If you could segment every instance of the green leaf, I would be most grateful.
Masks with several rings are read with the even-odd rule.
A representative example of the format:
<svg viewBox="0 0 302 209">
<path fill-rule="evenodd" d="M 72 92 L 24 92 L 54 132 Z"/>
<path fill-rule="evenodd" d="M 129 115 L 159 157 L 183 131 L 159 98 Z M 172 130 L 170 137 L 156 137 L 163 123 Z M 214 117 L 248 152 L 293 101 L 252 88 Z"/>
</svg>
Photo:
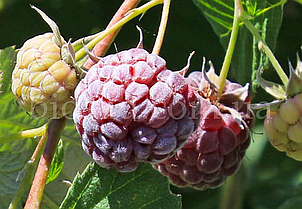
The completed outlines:
<svg viewBox="0 0 302 209">
<path fill-rule="evenodd" d="M 24 130 L 39 127 L 45 123 L 45 120 L 33 119 L 16 104 L 14 96 L 11 92 L 11 76 L 14 66 L 16 55 L 15 47 L 8 47 L 0 51 L 0 68 L 2 72 L 2 78 L 1 85 L 2 83 L 0 98 L 0 137 L 15 133 Z M 22 172 L 21 172 L 29 159 L 33 151 L 37 141 L 30 138 L 28 139 L 17 139 L 13 142 L 2 144 L 0 147 L 0 197 L 0 208 L 7 208 L 14 195 L 18 189 L 24 176 Z"/>
<path fill-rule="evenodd" d="M 10 91 L 11 77 L 12 69 L 13 69 L 15 64 L 14 64 L 16 56 L 16 54 L 15 47 L 8 47 L 4 49 L 1 49 L 0 52 L 0 85 L 2 92 L 2 93 L 0 96 L 0 100 L 2 100 L 2 94 L 8 93 Z M 2 88 L 1 86 L 2 84 Z"/>
<path fill-rule="evenodd" d="M 253 0 L 249 1 L 246 1 L 245 8 L 246 12 L 250 15 L 250 20 L 254 25 L 258 24 L 260 29 L 265 23 L 267 18 L 267 24 L 265 30 L 266 41 L 269 47 L 274 51 L 277 38 L 282 21 L 283 5 L 286 1 L 274 0 Z M 202 12 L 211 25 L 214 31 L 220 39 L 222 45 L 226 50 L 229 42 L 231 32 L 234 12 L 234 0 L 193 0 L 195 4 L 199 7 Z M 238 37 L 231 65 L 233 71 L 239 83 L 244 84 L 248 82 L 252 83 L 252 78 L 255 79 L 255 73 L 253 76 L 253 70 L 256 70 L 259 66 L 252 63 L 259 61 L 261 55 L 253 53 L 254 42 L 253 41 L 253 37 L 246 27 L 242 24 L 239 30 Z"/>
<path fill-rule="evenodd" d="M 53 159 L 51 165 L 49 169 L 49 171 L 46 184 L 47 184 L 57 178 L 57 177 L 60 173 L 61 172 L 64 165 L 64 152 L 63 141 L 60 139 Z"/>
<path fill-rule="evenodd" d="M 57 178 L 53 181 L 46 185 L 45 191 L 44 194 L 45 195 L 53 202 L 58 205 L 60 205 L 65 196 L 70 185 L 65 182 L 72 182 L 72 181 L 77 173 L 83 171 L 91 159 L 83 150 L 83 149 L 76 144 L 75 143 L 71 143 L 65 140 L 64 143 L 64 165 L 63 169 Z M 41 208 L 46 208 L 48 207 L 44 207 L 43 201 L 42 204 Z"/>
<path fill-rule="evenodd" d="M 181 198 L 171 193 L 169 189 L 169 183 L 166 177 L 164 177 L 158 172 L 152 168 L 150 164 L 141 164 L 136 171 L 128 173 L 121 173 L 113 168 L 108 170 L 99 167 L 97 164 L 93 163 L 94 164 L 89 164 L 83 173 L 76 176 L 74 180 L 73 185 L 68 191 L 67 195 L 60 207 L 62 209 L 85 208 L 89 209 L 90 208 L 108 208 L 112 209 L 117 208 L 159 208 L 170 209 L 181 208 Z"/>
<path fill-rule="evenodd" d="M 0 208 L 7 208 L 14 195 L 18 189 L 22 180 L 24 176 L 21 172 L 29 159 L 33 150 L 34 146 L 26 146 L 30 142 L 24 141 L 20 141 L 17 148 L 14 152 L 5 151 L 0 153 L 0 180 L 1 178 L 0 185 Z M 36 145 L 31 139 L 31 145 Z M 25 147 L 21 151 L 21 147 Z"/>
<path fill-rule="evenodd" d="M 14 63 L 16 55 L 16 51 L 15 51 L 14 47 L 8 47 L 0 51 L 0 66 L 3 73 L 2 88 L 1 87 L 2 92 L 0 95 L 0 136 L 4 136 L 15 133 L 20 131 L 39 127 L 47 122 L 45 119 L 33 119 L 17 105 L 14 95 L 11 92 L 11 75 L 14 67 Z M 0 147 L 0 151 L 8 150 L 13 151 L 17 149 L 13 148 L 18 145 L 19 141 L 17 140 L 11 143 L 7 143 L 1 146 Z M 24 141 L 28 141 L 27 146 L 31 146 L 30 141 L 26 140 Z M 22 147 L 19 148 L 23 149 Z"/>
</svg>

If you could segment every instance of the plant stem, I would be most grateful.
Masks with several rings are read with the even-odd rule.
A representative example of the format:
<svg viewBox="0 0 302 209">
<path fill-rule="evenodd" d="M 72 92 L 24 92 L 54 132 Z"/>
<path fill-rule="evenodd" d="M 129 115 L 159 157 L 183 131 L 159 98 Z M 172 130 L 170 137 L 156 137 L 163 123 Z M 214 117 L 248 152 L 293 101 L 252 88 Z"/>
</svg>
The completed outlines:
<svg viewBox="0 0 302 209">
<path fill-rule="evenodd" d="M 163 41 L 166 28 L 167 25 L 169 12 L 171 0 L 164 0 L 164 2 L 162 14 L 161 20 L 158 33 L 157 36 L 153 49 L 152 54 L 154 54 L 158 55 L 160 51 Z"/>
<path fill-rule="evenodd" d="M 221 195 L 220 209 L 241 209 L 242 207 L 243 200 L 244 186 L 243 188 L 244 182 L 244 178 L 245 176 L 243 166 L 242 166 L 238 172 L 234 175 L 228 178 L 227 182 L 226 183 L 223 188 Z"/>
<path fill-rule="evenodd" d="M 136 7 L 141 0 L 125 0 L 113 17 L 110 22 L 106 28 L 107 29 L 111 27 L 123 18 L 128 11 Z M 93 49 L 93 54 L 99 57 L 104 56 L 107 51 L 112 43 L 119 32 L 121 28 L 120 28 L 115 31 L 104 38 L 104 39 L 97 43 Z M 92 59 L 88 59 L 83 66 L 84 68 L 89 69 L 94 64 L 96 63 L 91 60 Z"/>
<path fill-rule="evenodd" d="M 54 119 L 50 121 L 48 126 L 47 133 L 48 137 L 44 151 L 39 163 L 37 170 L 35 174 L 35 177 L 30 190 L 24 209 L 39 209 L 40 207 L 41 201 L 43 194 L 47 178 L 49 169 L 59 140 L 62 132 L 66 124 L 67 120 L 64 116 L 63 118 L 59 119 Z"/>
<path fill-rule="evenodd" d="M 41 138 L 35 150 L 30 159 L 25 166 L 26 172 L 24 179 L 23 179 L 21 184 L 11 203 L 10 204 L 8 209 L 14 209 L 18 208 L 18 205 L 21 205 L 21 199 L 24 193 L 30 189 L 30 187 L 33 177 L 35 168 L 42 153 L 47 137 L 47 132 L 45 132 Z"/>
<path fill-rule="evenodd" d="M 220 97 L 224 88 L 224 87 L 229 69 L 231 62 L 237 39 L 239 28 L 240 17 L 241 9 L 243 9 L 238 6 L 239 2 L 241 4 L 240 0 L 235 0 L 234 5 L 234 14 L 232 30 L 230 39 L 225 57 L 221 71 L 219 76 L 218 95 L 220 99 Z"/>
<path fill-rule="evenodd" d="M 263 38 L 262 38 L 258 32 L 258 31 L 254 26 L 247 18 L 243 16 L 242 20 L 246 26 L 256 39 L 258 42 L 259 40 L 259 45 L 265 53 L 269 59 L 273 66 L 280 78 L 282 82 L 285 86 L 288 84 L 288 78 L 278 61 L 271 50 L 270 49 Z"/>
<path fill-rule="evenodd" d="M 133 9 L 128 12 L 125 17 L 124 17 L 111 27 L 99 33 L 99 34 L 97 37 L 87 44 L 87 48 L 90 49 L 94 46 L 100 41 L 108 35 L 115 31 L 132 19 L 139 15 L 144 13 L 151 8 L 159 4 L 163 4 L 163 0 L 152 0 L 138 8 Z M 83 48 L 76 52 L 75 56 L 75 60 L 77 61 L 82 58 L 85 54 L 86 53 L 84 48 Z"/>
<path fill-rule="evenodd" d="M 49 207 L 49 208 L 54 209 L 59 209 L 58 205 L 56 204 L 49 198 L 44 194 L 42 198 L 43 203 Z"/>
<path fill-rule="evenodd" d="M 43 135 L 46 129 L 47 124 L 44 124 L 44 125 L 38 128 L 22 131 L 12 134 L 1 137 L 0 138 L 0 144 L 2 144 L 10 142 L 17 139 L 28 138 L 36 137 L 41 136 Z"/>
</svg>

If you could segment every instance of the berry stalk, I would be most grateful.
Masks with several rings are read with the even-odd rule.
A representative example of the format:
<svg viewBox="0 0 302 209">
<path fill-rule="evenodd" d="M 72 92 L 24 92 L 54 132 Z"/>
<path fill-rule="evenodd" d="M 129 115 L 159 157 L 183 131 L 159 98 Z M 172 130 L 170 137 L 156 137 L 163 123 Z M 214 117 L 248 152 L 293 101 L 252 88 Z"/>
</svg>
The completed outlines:
<svg viewBox="0 0 302 209">
<path fill-rule="evenodd" d="M 30 190 L 24 209 L 39 209 L 45 186 L 50 166 L 60 137 L 65 125 L 66 125 L 67 119 L 64 117 L 60 119 L 52 119 L 49 123 L 47 130 L 47 140 L 46 145 L 41 158 L 36 172 L 35 177 Z"/>
<path fill-rule="evenodd" d="M 129 13 L 129 10 L 135 8 L 141 0 L 125 0 L 113 17 L 106 28 L 107 29 L 111 27 L 123 18 L 128 11 Z M 107 51 L 112 43 L 119 32 L 121 28 L 118 29 L 106 37 L 104 39 L 98 43 L 97 43 L 93 49 L 93 53 L 94 55 L 99 57 L 104 56 Z M 84 63 L 83 67 L 87 69 L 91 69 L 89 68 L 96 62 L 94 62 L 90 59 L 89 59 Z"/>
<path fill-rule="evenodd" d="M 241 4 L 240 0 L 236 0 L 234 3 L 234 14 L 232 30 L 230 39 L 225 57 L 221 71 L 219 77 L 219 82 L 220 82 L 218 86 L 219 87 L 218 92 L 218 97 L 220 98 L 221 95 L 224 87 L 231 62 L 233 53 L 235 48 L 237 37 L 238 35 L 240 18 L 242 11 L 242 7 L 239 6 L 239 4 Z"/>
<path fill-rule="evenodd" d="M 44 125 L 38 128 L 22 131 L 12 134 L 0 137 L 0 145 L 3 144 L 19 139 L 29 138 L 33 138 L 38 137 L 43 135 L 46 130 L 47 126 L 47 124 L 44 124 Z"/>
<path fill-rule="evenodd" d="M 164 0 L 163 10 L 160 24 L 159 29 L 157 36 L 156 41 L 153 48 L 152 54 L 154 54 L 158 55 L 160 51 L 163 41 L 166 28 L 167 25 L 169 12 L 171 0 Z"/>
<path fill-rule="evenodd" d="M 20 205 L 21 199 L 24 193 L 30 189 L 30 187 L 33 177 L 35 169 L 36 165 L 37 167 L 38 160 L 40 157 L 42 153 L 44 146 L 45 148 L 45 144 L 47 137 L 47 133 L 45 132 L 39 141 L 39 142 L 35 150 L 30 159 L 25 166 L 24 169 L 26 169 L 26 173 L 24 178 L 20 186 L 11 203 L 10 204 L 8 209 L 16 209 Z"/>
<path fill-rule="evenodd" d="M 97 37 L 87 44 L 86 48 L 90 49 L 96 45 L 97 43 L 103 39 L 108 35 L 115 31 L 121 27 L 129 21 L 141 14 L 145 13 L 147 11 L 151 8 L 159 4 L 163 4 L 163 0 L 152 0 L 147 3 L 139 7 L 131 10 L 126 14 L 127 15 L 111 27 L 99 33 L 99 34 Z M 79 61 L 86 53 L 84 48 L 81 49 L 75 53 L 75 61 Z"/>
</svg>

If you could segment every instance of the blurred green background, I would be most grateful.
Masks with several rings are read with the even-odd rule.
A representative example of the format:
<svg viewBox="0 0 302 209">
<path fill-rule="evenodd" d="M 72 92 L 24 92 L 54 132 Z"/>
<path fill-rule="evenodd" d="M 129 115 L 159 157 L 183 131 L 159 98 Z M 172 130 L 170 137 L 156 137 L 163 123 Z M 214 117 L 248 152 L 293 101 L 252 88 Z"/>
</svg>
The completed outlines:
<svg viewBox="0 0 302 209">
<path fill-rule="evenodd" d="M 70 37 L 74 40 L 104 29 L 119 6 L 124 1 L 118 0 L 54 0 L 50 1 L 44 0 L 0 0 L 0 48 L 15 45 L 19 48 L 27 39 L 50 30 L 37 13 L 29 7 L 30 3 L 43 10 L 59 25 L 62 35 L 67 41 Z M 238 182 L 238 191 L 242 192 L 242 196 L 238 196 L 243 202 L 243 208 L 269 209 L 274 208 L 284 209 L 289 208 L 302 208 L 302 164 L 286 157 L 283 153 L 278 152 L 267 143 L 260 120 L 258 120 L 252 134 L 253 141 L 244 162 L 243 181 Z M 192 60 L 190 70 L 201 70 L 202 56 L 213 62 L 218 72 L 222 64 L 225 53 L 211 27 L 197 7 L 189 0 L 173 0 L 166 34 L 160 55 L 166 59 L 168 68 L 177 70 L 186 65 L 188 54 L 194 50 L 196 53 Z M 296 59 L 296 52 L 301 51 L 302 39 L 302 6 L 290 0 L 284 7 L 284 17 L 277 43 L 275 54 L 284 69 L 288 68 L 288 60 L 292 61 L 295 67 Z M 148 11 L 142 19 L 136 18 L 126 25 L 115 40 L 119 51 L 137 46 L 139 34 L 134 26 L 138 25 L 144 30 L 144 48 L 151 52 L 160 19 L 161 7 L 157 6 Z M 224 187 L 217 189 L 200 192 L 189 189 L 179 189 L 172 186 L 172 192 L 183 194 L 183 208 L 187 209 L 198 208 L 218 208 L 220 195 Z M 260 89 L 254 101 L 269 101 L 270 97 Z M 266 76 L 270 76 L 271 80 L 278 80 L 272 69 Z M 111 47 L 108 53 L 114 53 L 115 49 Z"/>
</svg>

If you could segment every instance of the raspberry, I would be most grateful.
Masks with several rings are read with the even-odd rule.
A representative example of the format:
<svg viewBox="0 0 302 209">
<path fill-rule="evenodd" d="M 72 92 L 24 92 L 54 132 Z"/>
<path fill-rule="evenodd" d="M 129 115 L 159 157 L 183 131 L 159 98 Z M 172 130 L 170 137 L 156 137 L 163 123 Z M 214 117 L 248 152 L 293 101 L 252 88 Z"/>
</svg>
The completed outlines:
<svg viewBox="0 0 302 209">
<path fill-rule="evenodd" d="M 161 163 L 154 164 L 154 168 L 161 172 L 163 175 L 167 176 L 172 184 L 180 187 L 184 187 L 188 186 L 200 190 L 218 187 L 224 183 L 228 176 L 232 175 L 239 169 L 246 150 L 250 143 L 249 130 L 253 125 L 254 116 L 248 105 L 250 102 L 250 96 L 248 95 L 247 88 L 243 87 L 238 84 L 227 81 L 222 95 L 220 101 L 218 101 L 216 91 L 211 82 L 209 82 L 208 78 L 203 76 L 203 72 L 193 72 L 187 77 L 191 85 L 195 89 L 199 98 L 201 107 L 200 112 L 200 122 L 196 131 L 191 134 L 183 148 L 177 151 L 175 155 Z M 214 82 L 217 77 L 211 69 L 207 74 L 210 79 Z M 240 120 L 240 124 L 233 118 L 238 113 Z"/>
<path fill-rule="evenodd" d="M 34 37 L 26 41 L 17 54 L 17 62 L 12 75 L 12 91 L 15 96 L 20 107 L 26 111 L 31 112 L 34 117 L 56 118 L 60 118 L 72 112 L 74 108 L 74 104 L 71 97 L 78 82 L 77 76 L 75 71 L 71 66 L 61 59 L 61 50 L 54 41 L 52 33 L 45 33 L 45 34 Z M 65 43 L 63 39 L 61 40 Z"/>
<path fill-rule="evenodd" d="M 298 161 L 302 161 L 302 137 L 301 139 L 302 131 L 302 123 L 301 119 L 302 111 L 302 107 L 301 103 L 302 99 L 302 92 L 293 97 L 288 99 L 280 105 L 279 109 L 275 110 L 267 109 L 267 116 L 264 123 L 264 129 L 266 133 L 269 138 L 271 144 L 278 150 L 286 153 L 290 157 Z"/>
<path fill-rule="evenodd" d="M 73 116 L 77 129 L 81 136 L 83 149 L 102 167 L 107 168 L 113 167 L 123 172 L 127 172 L 135 170 L 139 162 L 146 162 L 157 163 L 167 159 L 184 146 L 186 140 L 197 127 L 199 119 L 198 113 L 199 103 L 191 88 L 184 77 L 178 72 L 173 72 L 167 69 L 165 60 L 158 56 L 147 52 L 143 49 L 135 48 L 104 57 L 98 63 L 91 67 L 84 79 L 80 82 L 75 91 L 76 107 Z"/>
<path fill-rule="evenodd" d="M 255 108 L 267 108 L 267 114 L 264 123 L 264 128 L 265 132 L 268 137 L 271 144 L 278 150 L 286 153 L 286 155 L 298 161 L 302 161 L 302 137 L 301 139 L 302 131 L 302 85 L 301 87 L 302 79 L 301 75 L 302 69 L 302 63 L 300 59 L 298 55 L 297 66 L 295 70 L 289 62 L 290 77 L 287 85 L 283 86 L 279 84 L 275 84 L 272 82 L 268 82 L 261 77 L 261 71 L 258 72 L 258 81 L 261 86 L 269 93 L 277 99 L 271 103 L 261 104 L 255 104 Z M 278 86 L 278 89 L 274 88 Z"/>
</svg>

